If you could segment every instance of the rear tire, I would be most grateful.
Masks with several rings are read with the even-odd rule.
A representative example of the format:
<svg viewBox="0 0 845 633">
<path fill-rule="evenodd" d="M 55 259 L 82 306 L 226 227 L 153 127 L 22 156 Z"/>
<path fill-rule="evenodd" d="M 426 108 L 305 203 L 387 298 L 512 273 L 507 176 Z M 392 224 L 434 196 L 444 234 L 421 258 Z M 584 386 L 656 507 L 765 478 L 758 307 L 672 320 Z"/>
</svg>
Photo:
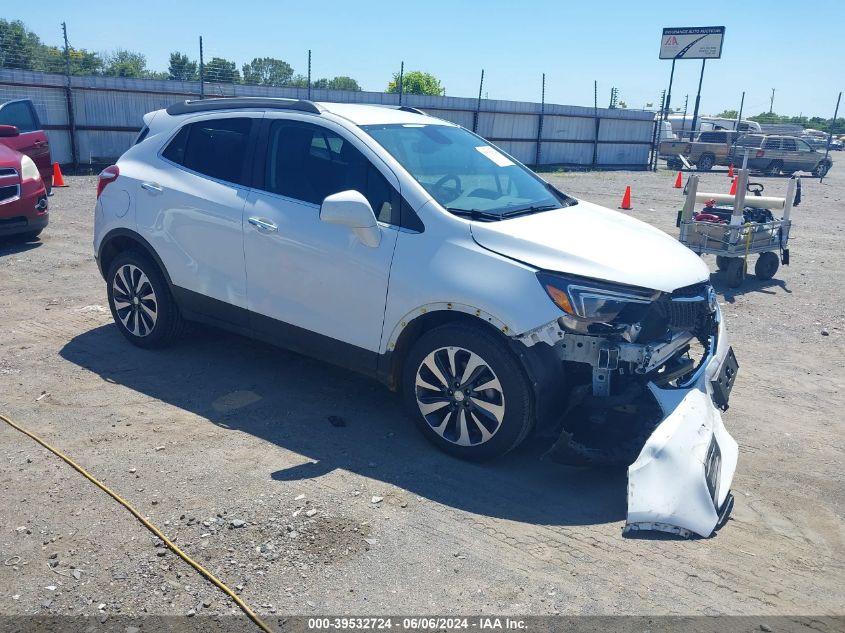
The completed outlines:
<svg viewBox="0 0 845 633">
<path fill-rule="evenodd" d="M 424 334 L 412 347 L 404 365 L 403 374 L 403 390 L 406 406 L 425 437 L 443 451 L 463 459 L 479 461 L 501 456 L 518 446 L 527 435 L 533 425 L 533 402 L 531 386 L 519 360 L 496 334 L 482 328 L 462 323 L 455 323 L 438 327 Z"/>
<path fill-rule="evenodd" d="M 764 252 L 759 256 L 755 265 L 755 275 L 760 280 L 769 280 L 774 276 L 779 268 L 780 262 L 778 255 L 773 252 Z"/>
<path fill-rule="evenodd" d="M 731 259 L 727 257 L 723 256 L 716 256 L 716 263 L 718 271 L 724 271 L 728 266 Z"/>
<path fill-rule="evenodd" d="M 138 347 L 147 348 L 159 348 L 170 344 L 182 332 L 183 320 L 162 273 L 156 264 L 141 252 L 131 250 L 118 254 L 111 264 L 106 277 L 109 306 L 116 325 L 125 338 Z"/>
<path fill-rule="evenodd" d="M 777 176 L 780 174 L 783 167 L 783 162 L 779 160 L 775 160 L 770 163 L 765 170 L 765 174 L 769 176 Z"/>
<path fill-rule="evenodd" d="M 742 258 L 728 258 L 729 260 L 722 272 L 729 287 L 734 288 L 740 287 L 745 279 L 746 274 L 745 267 L 745 260 Z"/>
</svg>

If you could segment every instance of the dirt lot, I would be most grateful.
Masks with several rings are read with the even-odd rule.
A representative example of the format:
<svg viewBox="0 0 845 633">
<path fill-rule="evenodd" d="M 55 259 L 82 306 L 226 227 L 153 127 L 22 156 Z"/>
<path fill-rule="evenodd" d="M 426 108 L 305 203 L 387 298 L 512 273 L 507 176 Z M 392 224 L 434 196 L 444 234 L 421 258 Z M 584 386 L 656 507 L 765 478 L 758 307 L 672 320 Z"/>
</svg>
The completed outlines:
<svg viewBox="0 0 845 633">
<path fill-rule="evenodd" d="M 845 363 L 845 249 L 845 171 L 835 168 L 823 185 L 806 179 L 803 204 L 794 213 L 792 265 L 764 284 L 751 277 L 740 291 L 729 290 L 714 276 L 741 368 L 726 422 L 742 450 L 733 489 L 737 499 L 732 519 L 713 539 L 624 538 L 625 471 L 576 469 L 537 460 L 544 447 L 529 444 L 499 462 L 483 465 L 461 463 L 432 449 L 403 415 L 399 397 L 363 377 L 212 329 L 195 328 L 177 347 L 152 353 L 131 347 L 113 326 L 91 250 L 95 178 L 75 177 L 51 199 L 52 220 L 40 243 L 0 245 L 0 410 L 62 449 L 136 505 L 193 556 L 237 590 L 260 614 L 416 613 L 583 614 L 842 614 L 845 579 L 845 473 L 843 455 Z M 50 453 L 0 423 L 0 614 L 142 614 L 231 613 L 233 603 L 153 539 L 128 513 Z M 674 173 L 561 174 L 549 177 L 569 193 L 616 208 L 626 183 L 633 186 L 634 215 L 672 233 L 681 195 L 671 187 Z M 728 191 L 725 174 L 704 175 L 703 190 Z M 763 179 L 773 196 L 786 189 L 784 179 Z M 341 415 L 347 426 L 335 427 L 326 418 Z"/>
</svg>

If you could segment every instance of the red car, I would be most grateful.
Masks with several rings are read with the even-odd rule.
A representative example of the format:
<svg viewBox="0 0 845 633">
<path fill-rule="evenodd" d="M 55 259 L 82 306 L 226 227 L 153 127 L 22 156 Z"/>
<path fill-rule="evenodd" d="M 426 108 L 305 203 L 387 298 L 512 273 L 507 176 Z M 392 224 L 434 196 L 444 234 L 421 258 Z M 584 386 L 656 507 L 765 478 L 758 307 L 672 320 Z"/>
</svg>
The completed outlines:
<svg viewBox="0 0 845 633">
<path fill-rule="evenodd" d="M 49 220 L 47 192 L 43 181 L 33 159 L 0 143 L 0 237 L 14 235 L 29 240 L 36 238 L 47 225 Z M 0 138 L 4 139 L 15 132 L 10 126 L 0 125 Z"/>
<path fill-rule="evenodd" d="M 53 170 L 50 147 L 47 136 L 43 129 L 33 104 L 30 99 L 18 99 L 0 103 L 0 125 L 15 127 L 18 133 L 10 132 L 0 136 L 0 143 L 29 156 L 35 163 L 49 195 L 52 187 Z"/>
</svg>

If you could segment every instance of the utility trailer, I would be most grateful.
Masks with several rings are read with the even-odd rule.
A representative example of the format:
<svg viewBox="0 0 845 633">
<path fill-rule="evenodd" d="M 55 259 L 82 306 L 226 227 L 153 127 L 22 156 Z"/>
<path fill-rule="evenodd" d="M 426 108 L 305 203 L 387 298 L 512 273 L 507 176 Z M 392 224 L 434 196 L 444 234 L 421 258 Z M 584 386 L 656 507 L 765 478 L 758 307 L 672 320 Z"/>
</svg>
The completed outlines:
<svg viewBox="0 0 845 633">
<path fill-rule="evenodd" d="M 791 225 L 790 213 L 800 200 L 800 193 L 796 199 L 796 188 L 800 192 L 800 178 L 794 177 L 789 180 L 785 198 L 762 196 L 763 184 L 748 182 L 748 169 L 738 171 L 736 195 L 698 192 L 699 176 L 693 174 L 687 182 L 685 203 L 678 216 L 679 241 L 698 254 L 716 255 L 718 268 L 724 275 L 730 287 L 738 287 L 744 282 L 750 255 L 757 255 L 754 274 L 761 280 L 772 279 L 781 264 L 789 265 L 788 243 Z M 704 209 L 695 211 L 696 203 L 705 203 Z M 782 210 L 782 216 L 779 220 L 772 214 Z"/>
</svg>

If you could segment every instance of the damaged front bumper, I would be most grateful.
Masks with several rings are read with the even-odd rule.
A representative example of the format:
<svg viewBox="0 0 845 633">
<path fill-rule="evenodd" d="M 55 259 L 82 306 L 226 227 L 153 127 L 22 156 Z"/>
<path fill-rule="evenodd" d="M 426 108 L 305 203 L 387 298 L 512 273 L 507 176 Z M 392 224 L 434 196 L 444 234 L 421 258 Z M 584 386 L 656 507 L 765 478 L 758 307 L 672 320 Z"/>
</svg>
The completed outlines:
<svg viewBox="0 0 845 633">
<path fill-rule="evenodd" d="M 727 518 L 734 500 L 729 492 L 737 461 L 738 446 L 725 428 L 720 413 L 726 406 L 738 369 L 717 304 L 713 304 L 711 335 L 699 363 L 693 367 L 687 350 L 694 337 L 682 331 L 660 343 L 638 344 L 567 332 L 555 323 L 521 336 L 522 342 L 529 347 L 541 342 L 552 345 L 562 361 L 590 368 L 593 382 L 574 389 L 556 441 L 548 453 L 552 460 L 573 464 L 621 462 L 628 464 L 628 508 L 625 533 L 655 529 L 688 537 L 694 534 L 707 537 Z M 611 380 L 626 380 L 631 388 L 611 390 Z M 586 422 L 577 428 L 577 408 L 583 404 Z"/>
<path fill-rule="evenodd" d="M 736 467 L 738 454 L 737 443 L 726 430 L 716 403 L 725 400 L 735 378 L 737 365 L 728 342 L 724 326 L 720 318 L 714 348 L 690 380 L 675 388 L 661 388 L 650 382 L 648 387 L 661 409 L 664 417 L 649 437 L 636 460 L 628 468 L 628 510 L 625 531 L 654 530 L 673 532 L 685 537 L 694 534 L 707 537 L 727 518 L 733 503 L 730 488 Z"/>
</svg>

